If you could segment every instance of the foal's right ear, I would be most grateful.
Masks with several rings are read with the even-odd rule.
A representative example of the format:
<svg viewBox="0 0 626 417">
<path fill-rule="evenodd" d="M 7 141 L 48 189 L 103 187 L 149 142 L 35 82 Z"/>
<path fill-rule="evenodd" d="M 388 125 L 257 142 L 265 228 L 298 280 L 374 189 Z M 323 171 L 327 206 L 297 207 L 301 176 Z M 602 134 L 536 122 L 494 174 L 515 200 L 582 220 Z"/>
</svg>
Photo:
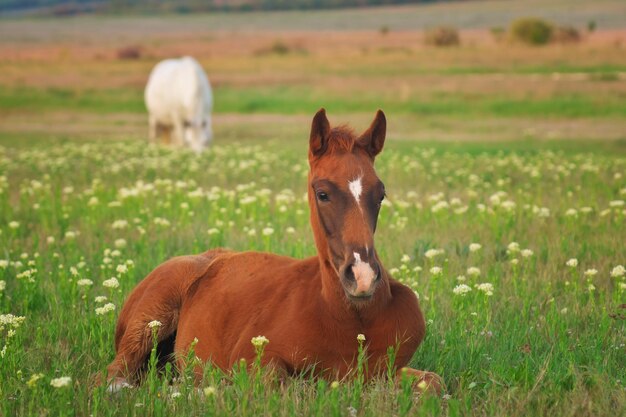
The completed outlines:
<svg viewBox="0 0 626 417">
<path fill-rule="evenodd" d="M 325 109 L 321 108 L 315 115 L 312 122 L 309 146 L 310 144 L 310 153 L 315 156 L 320 156 L 325 152 L 328 144 L 328 139 L 330 131 L 330 125 L 326 115 Z"/>
</svg>

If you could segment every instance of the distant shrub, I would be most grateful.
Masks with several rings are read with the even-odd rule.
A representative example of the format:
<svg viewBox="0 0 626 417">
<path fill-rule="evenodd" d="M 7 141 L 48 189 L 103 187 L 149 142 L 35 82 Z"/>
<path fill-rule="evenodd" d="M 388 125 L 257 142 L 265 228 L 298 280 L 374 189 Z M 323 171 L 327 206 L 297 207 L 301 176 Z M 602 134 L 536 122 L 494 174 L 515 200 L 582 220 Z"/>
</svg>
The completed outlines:
<svg viewBox="0 0 626 417">
<path fill-rule="evenodd" d="M 379 32 L 381 35 L 385 35 L 389 33 L 390 30 L 389 27 L 390 26 L 384 25 L 379 28 Z"/>
<path fill-rule="evenodd" d="M 554 29 L 551 40 L 555 42 L 562 43 L 575 43 L 580 42 L 581 38 L 580 32 L 575 27 L 569 26 L 559 26 Z"/>
<path fill-rule="evenodd" d="M 597 26 L 596 22 L 593 20 L 589 20 L 587 24 L 587 30 L 590 32 L 594 32 Z"/>
<path fill-rule="evenodd" d="M 120 48 L 117 51 L 117 55 L 118 59 L 129 60 L 135 59 L 139 59 L 142 55 L 142 51 L 140 47 L 136 46 L 128 46 Z"/>
<path fill-rule="evenodd" d="M 436 46 L 455 46 L 460 44 L 460 38 L 457 28 L 442 26 L 427 30 L 424 35 L 424 41 L 427 45 Z"/>
<path fill-rule="evenodd" d="M 285 43 L 283 41 L 277 40 L 272 44 L 270 48 L 270 52 L 275 54 L 282 55 L 288 54 L 291 50 L 291 48 Z"/>
<path fill-rule="evenodd" d="M 592 81 L 597 81 L 608 82 L 619 81 L 620 77 L 618 73 L 612 72 L 601 72 L 599 73 L 593 73 L 589 75 L 589 79 Z"/>
<path fill-rule="evenodd" d="M 121 60 L 131 60 L 138 59 L 142 56 L 142 51 L 141 47 L 132 45 L 134 46 L 128 46 L 117 49 L 117 58 Z"/>
<path fill-rule="evenodd" d="M 535 18 L 521 18 L 512 22 L 509 29 L 509 34 L 512 39 L 518 41 L 531 45 L 543 45 L 548 43 L 551 39 L 553 29 L 553 25 L 550 23 L 541 19 Z"/>
<path fill-rule="evenodd" d="M 262 48 L 255 51 L 255 55 L 261 56 L 266 55 L 278 55 L 297 54 L 304 55 L 308 54 L 308 50 L 301 45 L 297 44 L 290 45 L 279 39 L 273 42 L 272 44 L 267 47 Z"/>
</svg>

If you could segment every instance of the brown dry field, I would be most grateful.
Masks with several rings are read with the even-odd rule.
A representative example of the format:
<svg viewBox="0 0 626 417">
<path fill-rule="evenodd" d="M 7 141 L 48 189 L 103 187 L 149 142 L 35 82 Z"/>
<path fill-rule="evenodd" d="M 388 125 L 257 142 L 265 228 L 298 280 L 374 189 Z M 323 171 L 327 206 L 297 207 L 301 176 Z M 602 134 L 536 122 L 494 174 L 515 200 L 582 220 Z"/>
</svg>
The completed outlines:
<svg viewBox="0 0 626 417">
<path fill-rule="evenodd" d="M 606 30 L 587 35 L 579 45 L 553 45 L 536 48 L 496 41 L 486 29 L 461 31 L 462 47 L 438 48 L 424 46 L 422 31 L 393 31 L 384 35 L 377 31 L 265 31 L 259 32 L 199 30 L 187 32 L 175 31 L 139 37 L 140 28 L 105 38 L 80 37 L 80 32 L 46 38 L 45 33 L 27 29 L 35 23 L 24 23 L 22 30 L 31 37 L 13 35 L 0 40 L 0 87 L 63 88 L 92 90 L 116 88 L 142 89 L 152 66 L 161 59 L 185 54 L 195 56 L 207 71 L 214 87 L 319 86 L 322 91 L 353 95 L 364 89 L 396 97 L 400 101 L 418 97 L 425 100 L 443 94 L 458 94 L 470 97 L 503 94 L 516 99 L 550 97 L 556 94 L 581 94 L 601 98 L 605 95 L 626 95 L 626 73 L 616 72 L 617 79 L 610 82 L 599 82 L 586 73 L 545 71 L 540 68 L 558 67 L 623 67 L 626 63 L 626 30 Z M 505 140 L 522 139 L 530 135 L 542 139 L 623 139 L 626 134 L 626 121 L 619 118 L 579 118 L 575 119 L 486 117 L 478 119 L 431 116 L 419 118 L 398 114 L 390 124 L 390 136 L 394 138 L 442 140 Z M 61 110 L 34 114 L 27 111 L 7 112 L 0 116 L 0 133 L 17 133 L 62 135 L 70 134 L 76 137 L 142 137 L 146 134 L 145 117 L 137 114 L 74 114 Z M 309 115 L 217 114 L 215 120 L 216 136 L 223 138 L 240 138 L 250 134 L 259 137 L 288 137 L 305 134 Z M 117 49 L 133 45 L 140 48 L 143 57 L 137 60 L 121 60 L 117 58 Z M 340 118 L 365 123 L 371 115 L 353 114 Z M 278 43 L 286 45 L 290 53 L 278 54 L 271 50 Z M 520 67 L 540 69 L 536 71 L 520 71 Z"/>
</svg>

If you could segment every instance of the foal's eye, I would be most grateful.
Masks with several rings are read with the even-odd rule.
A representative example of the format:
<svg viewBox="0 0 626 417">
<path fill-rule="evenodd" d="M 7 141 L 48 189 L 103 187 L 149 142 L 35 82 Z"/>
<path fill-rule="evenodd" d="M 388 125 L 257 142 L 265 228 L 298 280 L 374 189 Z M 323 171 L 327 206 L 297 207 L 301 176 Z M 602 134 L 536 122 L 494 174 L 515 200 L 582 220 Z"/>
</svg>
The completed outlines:
<svg viewBox="0 0 626 417">
<path fill-rule="evenodd" d="M 320 191 L 316 193 L 316 195 L 318 200 L 323 202 L 327 202 L 329 201 L 329 197 L 327 193 L 322 191 Z"/>
</svg>

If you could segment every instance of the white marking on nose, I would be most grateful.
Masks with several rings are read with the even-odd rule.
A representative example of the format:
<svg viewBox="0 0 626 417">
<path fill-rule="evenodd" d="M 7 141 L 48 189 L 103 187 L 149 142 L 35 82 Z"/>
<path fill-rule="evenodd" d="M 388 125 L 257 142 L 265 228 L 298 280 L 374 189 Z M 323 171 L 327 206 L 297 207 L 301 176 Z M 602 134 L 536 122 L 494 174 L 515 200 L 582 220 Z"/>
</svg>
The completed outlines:
<svg viewBox="0 0 626 417">
<path fill-rule="evenodd" d="M 360 196 L 362 192 L 362 185 L 361 181 L 362 177 L 360 177 L 355 180 L 349 182 L 348 186 L 358 205 L 359 203 Z"/>
<path fill-rule="evenodd" d="M 359 253 L 353 251 L 353 255 L 355 259 L 355 263 L 352 267 L 353 272 L 357 286 L 356 287 L 356 294 L 367 293 L 370 291 L 373 282 L 375 278 L 375 273 L 374 271 L 368 262 L 364 262 L 362 261 Z"/>
</svg>

